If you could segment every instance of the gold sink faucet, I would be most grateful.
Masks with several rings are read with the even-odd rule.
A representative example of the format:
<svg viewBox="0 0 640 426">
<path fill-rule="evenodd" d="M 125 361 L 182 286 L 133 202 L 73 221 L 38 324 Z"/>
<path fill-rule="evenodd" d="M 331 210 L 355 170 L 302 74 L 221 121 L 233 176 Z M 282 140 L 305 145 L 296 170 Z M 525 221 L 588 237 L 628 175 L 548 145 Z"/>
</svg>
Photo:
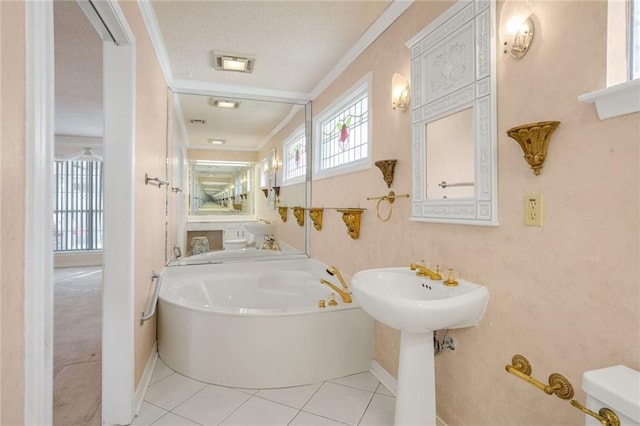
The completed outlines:
<svg viewBox="0 0 640 426">
<path fill-rule="evenodd" d="M 324 279 L 320 279 L 320 282 L 328 286 L 338 293 L 342 299 L 343 303 L 352 303 L 352 298 L 350 294 L 346 291 L 342 289 L 339 288 L 333 284 Z"/>
<path fill-rule="evenodd" d="M 410 270 L 416 270 L 416 276 L 428 276 L 432 280 L 442 280 L 443 278 L 439 271 L 439 265 L 436 266 L 436 272 L 432 271 L 424 265 L 414 263 L 410 263 Z"/>
</svg>

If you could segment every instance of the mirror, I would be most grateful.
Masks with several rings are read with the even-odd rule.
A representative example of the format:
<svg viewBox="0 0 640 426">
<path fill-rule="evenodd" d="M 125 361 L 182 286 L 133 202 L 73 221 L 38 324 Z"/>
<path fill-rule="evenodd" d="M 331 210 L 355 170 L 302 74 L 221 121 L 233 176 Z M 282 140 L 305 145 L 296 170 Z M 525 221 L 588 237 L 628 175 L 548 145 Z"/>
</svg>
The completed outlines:
<svg viewBox="0 0 640 426">
<path fill-rule="evenodd" d="M 495 39 L 495 2 L 460 0 L 425 28 L 406 44 L 411 49 L 412 87 L 412 157 L 413 167 L 412 220 L 432 222 L 497 226 L 497 161 Z"/>
<path fill-rule="evenodd" d="M 188 207 L 189 215 L 252 215 L 254 211 L 254 200 L 256 164 L 252 162 L 229 162 L 205 160 L 189 160 L 189 190 Z"/>
<path fill-rule="evenodd" d="M 300 227 L 295 220 L 284 221 L 277 207 L 307 206 L 309 180 L 309 173 L 304 170 L 292 179 L 288 170 L 288 159 L 292 141 L 296 143 L 297 162 L 301 151 L 304 156 L 303 164 L 309 164 L 306 142 L 310 127 L 311 104 L 305 101 L 283 102 L 279 100 L 250 99 L 224 95 L 173 92 L 170 97 L 173 108 L 173 140 L 184 140 L 184 162 L 185 188 L 181 197 L 185 214 L 183 231 L 175 238 L 182 248 L 182 256 L 177 259 L 175 251 L 168 259 L 172 265 L 228 262 L 232 261 L 281 259 L 285 257 L 306 257 L 308 226 Z M 228 104 L 229 108 L 219 107 L 220 103 Z M 269 232 L 256 232 L 264 228 Z"/>
<path fill-rule="evenodd" d="M 426 124 L 426 156 L 427 160 L 426 169 L 426 183 L 427 199 L 439 199 L 468 198 L 474 196 L 474 155 L 472 130 L 473 126 L 473 111 L 471 107 Z"/>
</svg>

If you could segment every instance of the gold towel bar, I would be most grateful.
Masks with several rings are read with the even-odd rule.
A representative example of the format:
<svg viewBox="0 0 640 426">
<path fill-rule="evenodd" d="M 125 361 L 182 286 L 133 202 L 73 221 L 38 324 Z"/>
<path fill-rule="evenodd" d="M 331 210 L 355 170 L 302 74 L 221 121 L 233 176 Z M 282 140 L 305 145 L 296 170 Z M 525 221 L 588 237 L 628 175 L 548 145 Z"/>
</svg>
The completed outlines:
<svg viewBox="0 0 640 426">
<path fill-rule="evenodd" d="M 572 399 L 570 403 L 573 406 L 579 409 L 585 413 L 595 418 L 604 426 L 620 426 L 621 424 L 620 420 L 614 411 L 610 409 L 606 408 L 601 408 L 597 414 L 595 412 L 585 407 L 577 401 Z"/>
<path fill-rule="evenodd" d="M 566 378 L 560 374 L 556 373 L 552 373 L 549 377 L 549 384 L 547 385 L 530 376 L 532 371 L 529 361 L 522 355 L 517 354 L 512 357 L 512 365 L 506 365 L 505 368 L 507 372 L 516 376 L 522 379 L 548 394 L 554 394 L 560 398 L 566 400 L 571 399 L 574 395 L 574 391 L 572 386 Z"/>
</svg>

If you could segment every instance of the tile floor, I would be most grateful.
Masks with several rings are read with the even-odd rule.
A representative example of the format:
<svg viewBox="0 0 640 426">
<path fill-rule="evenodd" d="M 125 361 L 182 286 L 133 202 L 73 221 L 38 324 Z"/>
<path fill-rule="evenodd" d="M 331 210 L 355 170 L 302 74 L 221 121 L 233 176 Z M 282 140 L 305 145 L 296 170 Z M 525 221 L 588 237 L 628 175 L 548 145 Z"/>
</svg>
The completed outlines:
<svg viewBox="0 0 640 426">
<path fill-rule="evenodd" d="M 139 414 L 134 420 L 133 425 L 169 425 L 173 426 L 222 425 L 260 426 L 273 425 L 309 426 L 339 425 L 380 426 L 393 424 L 395 398 L 369 371 L 311 385 L 277 389 L 238 389 L 208 384 L 190 379 L 175 372 L 158 359 L 145 400 Z"/>
</svg>

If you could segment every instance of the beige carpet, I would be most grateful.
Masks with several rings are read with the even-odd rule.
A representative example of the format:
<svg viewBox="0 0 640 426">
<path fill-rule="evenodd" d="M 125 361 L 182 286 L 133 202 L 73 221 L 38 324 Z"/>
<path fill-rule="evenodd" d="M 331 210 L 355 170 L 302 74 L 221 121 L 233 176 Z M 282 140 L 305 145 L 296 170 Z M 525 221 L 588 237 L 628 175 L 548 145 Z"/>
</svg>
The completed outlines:
<svg viewBox="0 0 640 426">
<path fill-rule="evenodd" d="M 53 402 L 53 415 L 54 425 L 64 426 L 101 425 L 101 373 L 102 273 L 101 268 L 83 267 L 56 269 L 54 291 L 54 358 L 53 365 L 54 379 Z"/>
</svg>

